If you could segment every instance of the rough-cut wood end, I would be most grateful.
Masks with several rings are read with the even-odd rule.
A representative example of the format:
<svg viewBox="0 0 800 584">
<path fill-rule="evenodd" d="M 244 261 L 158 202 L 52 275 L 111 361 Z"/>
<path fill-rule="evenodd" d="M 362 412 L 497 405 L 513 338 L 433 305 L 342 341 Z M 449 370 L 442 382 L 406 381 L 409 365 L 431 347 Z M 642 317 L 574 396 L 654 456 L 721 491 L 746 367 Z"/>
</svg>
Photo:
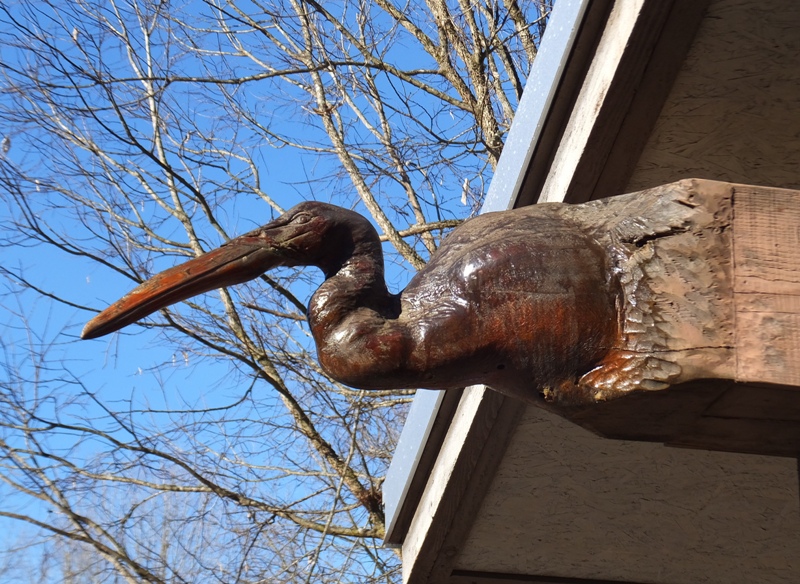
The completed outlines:
<svg viewBox="0 0 800 584">
<path fill-rule="evenodd" d="M 552 404 L 559 413 L 601 434 L 612 437 L 661 441 L 680 445 L 791 456 L 800 453 L 800 191 L 691 179 L 623 196 L 572 207 L 569 215 L 608 249 L 621 289 L 620 323 L 616 344 L 599 366 L 582 377 L 574 387 L 565 388 L 561 402 L 556 391 Z"/>
</svg>

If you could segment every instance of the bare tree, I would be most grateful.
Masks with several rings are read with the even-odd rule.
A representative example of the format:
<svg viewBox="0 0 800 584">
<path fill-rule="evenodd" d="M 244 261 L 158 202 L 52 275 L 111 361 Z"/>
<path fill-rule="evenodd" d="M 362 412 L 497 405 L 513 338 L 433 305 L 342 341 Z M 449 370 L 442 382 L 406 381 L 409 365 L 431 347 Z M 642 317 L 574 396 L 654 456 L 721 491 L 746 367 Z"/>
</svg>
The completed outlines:
<svg viewBox="0 0 800 584">
<path fill-rule="evenodd" d="M 55 2 L 22 0 L 0 4 L 0 170 L 3 261 L 3 376 L 0 380 L 0 519 L 24 522 L 36 531 L 43 564 L 74 582 L 281 582 L 398 581 L 398 557 L 379 547 L 384 530 L 382 482 L 412 389 L 389 392 L 357 392 L 330 379 L 317 366 L 303 308 L 320 275 L 286 269 L 263 276 L 257 283 L 220 291 L 170 309 L 111 340 L 75 343 L 81 321 L 153 272 L 214 247 L 302 199 L 321 198 L 358 209 L 371 217 L 382 235 L 394 286 L 424 264 L 445 232 L 478 207 L 498 157 L 546 20 L 547 3 L 510 0 L 341 1 L 135 0 Z M 116 377 L 100 385 L 101 360 Z M 121 375 L 139 365 L 141 376 Z M 56 552 L 60 562 L 44 562 Z"/>
</svg>

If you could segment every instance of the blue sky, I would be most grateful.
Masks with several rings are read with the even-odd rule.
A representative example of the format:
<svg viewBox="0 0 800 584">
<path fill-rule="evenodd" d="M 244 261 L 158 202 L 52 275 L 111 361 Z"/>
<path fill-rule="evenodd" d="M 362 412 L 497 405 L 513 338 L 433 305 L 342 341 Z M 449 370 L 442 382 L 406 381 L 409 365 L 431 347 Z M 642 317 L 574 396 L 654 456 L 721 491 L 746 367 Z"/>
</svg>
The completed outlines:
<svg viewBox="0 0 800 584">
<path fill-rule="evenodd" d="M 79 307 L 102 309 L 131 289 L 135 282 L 106 266 L 42 245 L 32 247 L 20 240 L 2 247 L 3 267 L 76 305 L 69 306 L 20 288 L 13 277 L 0 280 L 0 326 L 6 378 L 0 380 L 30 399 L 36 392 L 57 394 L 60 402 L 44 401 L 42 412 L 74 421 L 84 418 L 108 425 L 98 404 L 87 397 L 87 393 L 121 411 L 134 410 L 155 432 L 182 414 L 164 414 L 161 410 L 224 406 L 241 398 L 253 380 L 226 361 L 184 351 L 155 328 L 132 327 L 99 340 L 81 341 L 78 334 L 94 312 Z M 164 93 L 164 115 L 176 154 L 187 145 L 205 153 L 195 161 L 191 156 L 170 159 L 177 165 L 188 160 L 183 176 L 203 195 L 221 206 L 217 218 L 228 236 L 238 235 L 272 219 L 274 211 L 258 194 L 265 194 L 285 209 L 307 199 L 329 200 L 364 211 L 347 178 L 335 174 L 341 167 L 336 159 L 279 145 L 255 125 L 235 125 L 219 109 L 225 100 L 203 101 L 201 87 L 191 83 L 174 83 Z M 0 139 L 9 138 L 7 158 L 44 177 L 42 184 L 25 183 L 20 194 L 43 219 L 92 248 L 107 251 L 92 241 L 93 215 L 80 207 L 66 208 L 60 188 L 85 197 L 92 203 L 116 187 L 101 174 L 83 178 L 77 171 L 97 168 L 100 160 L 86 151 L 71 156 L 49 141 L 46 120 L 27 119 L 22 123 L 12 115 L 21 104 L 33 110 L 41 104 L 28 96 L 4 91 L 0 93 Z M 74 3 L 56 3 L 56 12 L 36 2 L 38 20 L 53 34 L 54 43 L 74 62 L 57 62 L 70 67 L 90 55 L 84 64 L 125 76 L 130 59 L 110 38 L 83 21 Z M 456 155 L 452 165 L 433 160 L 427 174 L 409 163 L 408 170 L 428 203 L 429 219 L 437 219 L 432 203 L 441 203 L 442 218 L 463 217 L 474 211 L 474 199 L 461 204 L 464 175 L 479 195 L 488 188 L 489 170 L 460 146 L 438 152 L 431 146 L 432 158 Z M 310 113 L 308 100 L 298 105 L 293 87 L 260 81 L 243 86 L 236 95 L 258 122 L 294 141 L 325 145 L 329 140 Z M 133 179 L 118 170 L 126 194 L 135 194 L 134 211 L 163 222 L 157 234 L 175 238 L 177 245 L 139 256 L 150 274 L 179 263 L 188 238 L 183 230 Z M 397 87 L 397 130 L 425 117 L 438 132 L 458 134 L 464 113 L 439 103 L 411 104 L 409 87 Z M 88 78 L 82 93 L 63 88 L 65 101 L 81 104 L 79 96 L 90 96 L 88 106 L 103 105 L 94 112 L 69 121 L 77 130 L 107 136 L 121 128 L 112 109 L 102 102 L 103 94 Z M 7 20 L 21 16 L 20 4 L 9 4 L 0 33 L 0 58 L 7 69 L 19 69 L 21 79 L 37 55 L 8 48 L 14 43 L 28 43 L 32 35 L 15 35 Z M 397 206 L 399 228 L 414 222 L 403 207 L 404 194 L 397 184 L 375 172 L 372 185 L 384 204 Z M 137 117 L 131 118 L 131 130 L 145 139 L 152 130 L 141 115 L 141 95 L 133 82 L 129 88 L 119 83 L 119 96 Z M 402 290 L 414 271 L 390 253 L 386 278 L 392 291 Z M 199 73 L 199 64 L 188 56 L 165 50 L 156 61 L 189 76 Z M 71 449 L 76 458 L 90 458 L 98 442 L 53 436 L 55 448 Z M 212 143 L 226 145 L 232 154 L 250 157 L 260 177 L 257 181 L 246 163 L 218 153 L 208 154 L 198 132 L 204 132 Z M 239 447 L 249 449 L 254 462 L 268 462 L 259 448 L 257 423 L 242 426 L 246 435 Z M 399 62 L 413 62 L 418 55 L 407 40 L 393 44 L 387 35 L 387 52 Z M 119 146 L 115 159 L 138 165 L 158 178 L 158 169 L 138 153 Z M 224 240 L 198 212 L 204 248 L 213 248 Z M 6 229 L 18 212 L 5 196 L 0 201 L 0 228 Z M 311 282 L 293 282 L 294 293 L 305 302 L 322 276 L 316 274 Z M 277 444 L 287 443 L 285 456 L 295 454 L 290 431 L 284 436 L 270 436 Z M 272 412 L 234 408 L 230 415 L 269 417 Z M 352 132 L 364 146 L 375 140 L 354 124 Z M 417 145 L 410 139 L 403 154 L 413 163 Z M 221 167 L 229 163 L 244 185 L 237 185 Z M 281 408 L 275 397 L 266 396 L 263 407 Z M 56 71 L 43 68 L 58 84 L 65 81 Z M 226 66 L 254 67 L 233 58 Z M 310 340 L 302 332 L 294 338 L 310 347 Z M 46 349 L 47 362 L 36 363 L 36 355 Z M 180 38 L 185 43 L 210 41 L 201 35 L 196 39 Z M 13 534 L 0 518 L 0 533 Z M 378 83 L 383 90 L 395 88 L 384 79 Z M 106 134 L 99 130 L 98 119 L 107 125 Z M 110 263 L 121 265 L 121 258 L 109 256 Z M 204 298 L 214 306 L 214 292 Z M 123 208 L 126 200 L 110 197 Z M 216 439 L 208 430 L 209 445 Z M 420 67 L 430 65 L 420 56 Z M 134 43 L 143 51 L 140 37 Z M 23 381 L 15 379 L 15 367 Z M 46 511 L 37 514 L 47 521 Z"/>
<path fill-rule="evenodd" d="M 80 330 L 93 313 L 22 289 L 13 277 L 0 280 L 0 325 L 5 375 L 0 382 L 26 400 L 41 398 L 39 414 L 73 424 L 94 423 L 123 439 L 130 438 L 107 418 L 99 403 L 123 412 L 135 411 L 140 424 L 155 431 L 170 428 L 185 409 L 218 407 L 237 402 L 252 383 L 229 363 L 182 352 L 156 329 L 136 327 L 93 341 L 79 341 Z M 136 283 L 104 266 L 44 245 L 30 246 L 23 240 L 3 248 L 3 267 L 31 282 L 46 293 L 53 293 L 78 306 L 102 309 L 131 289 Z M 58 188 L 71 188 L 92 197 L 92 188 L 102 193 L 104 186 L 70 174 L 69 156 L 59 161 L 60 151 L 38 148 L 49 141 L 45 128 L 32 124 L 25 126 L 0 121 L 0 132 L 11 138 L 7 157 L 52 180 L 52 188 L 25 185 L 21 194 L 41 217 L 72 237 L 91 238 L 75 211 L 61 207 Z M 237 146 L 253 148 L 264 190 L 284 209 L 304 199 L 329 199 L 329 190 L 342 191 L 342 181 L 326 179 L 336 167 L 335 160 L 305 156 L 292 148 L 273 148 L 252 136 L 228 134 L 228 139 L 244 138 Z M 274 211 L 255 194 L 242 193 L 228 199 L 217 217 L 230 235 L 241 234 L 272 218 Z M 268 453 L 261 451 L 258 420 L 237 425 L 243 434 L 234 451 L 218 437 L 213 426 L 195 425 L 195 441 L 214 449 L 217 456 L 247 453 L 250 464 L 270 465 Z M 88 461 L 109 447 L 106 442 L 77 433 L 50 433 L 44 441 L 52 451 L 69 456 L 74 462 Z M 280 420 L 282 405 L 261 385 L 258 407 L 233 408 L 226 416 Z M 54 519 L 49 509 L 0 485 L 5 509 L 26 513 L 48 524 Z M 269 113 L 271 122 L 307 139 L 323 141 L 324 137 L 285 107 Z M 271 443 L 284 444 L 284 456 L 301 458 L 307 455 L 287 421 L 285 435 L 270 435 Z M 268 496 L 288 500 L 299 497 L 297 484 L 277 481 Z M 411 275 L 408 266 L 390 265 L 389 282 L 396 292 Z M 19 525 L 0 518 L 0 538 L 7 538 L 5 547 L 16 544 Z M 156 271 L 174 265 L 180 258 L 152 253 L 150 271 Z M 201 107 L 192 115 L 210 115 L 207 130 L 224 139 L 228 129 Z M 71 22 L 52 25 L 65 49 L 70 52 Z M 0 224 L 7 226 L 19 212 L 11 205 L 0 204 Z M 25 54 L 9 51 L 6 45 L 0 57 L 24 69 Z M 179 225 L 164 224 L 163 233 L 184 240 Z M 313 288 L 299 283 L 294 292 L 305 302 Z M 75 168 L 96 164 L 89 155 L 79 153 Z M 215 247 L 222 240 L 209 229 L 205 247 Z M 143 198 L 139 212 L 150 213 L 159 209 Z M 255 96 L 253 110 L 268 108 L 270 104 Z M 118 59 L 120 55 L 100 51 L 104 59 Z M 183 448 L 193 448 L 192 439 L 177 442 Z M 348 205 L 357 199 L 345 196 L 339 201 Z M 21 437 L 6 433 L 22 447 Z"/>
</svg>

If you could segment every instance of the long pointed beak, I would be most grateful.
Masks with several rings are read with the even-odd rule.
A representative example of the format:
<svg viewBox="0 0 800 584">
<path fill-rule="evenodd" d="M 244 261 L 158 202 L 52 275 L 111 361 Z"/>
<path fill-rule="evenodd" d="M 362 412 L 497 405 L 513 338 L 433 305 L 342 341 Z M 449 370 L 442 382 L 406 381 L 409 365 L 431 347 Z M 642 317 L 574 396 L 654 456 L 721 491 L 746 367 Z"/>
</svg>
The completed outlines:
<svg viewBox="0 0 800 584">
<path fill-rule="evenodd" d="M 93 339 L 118 330 L 145 317 L 162 308 L 210 290 L 240 283 L 253 279 L 268 270 L 282 264 L 282 257 L 277 248 L 256 237 L 245 235 L 230 241 L 224 246 L 160 273 L 143 283 L 99 314 L 86 324 L 80 336 L 84 339 Z"/>
</svg>

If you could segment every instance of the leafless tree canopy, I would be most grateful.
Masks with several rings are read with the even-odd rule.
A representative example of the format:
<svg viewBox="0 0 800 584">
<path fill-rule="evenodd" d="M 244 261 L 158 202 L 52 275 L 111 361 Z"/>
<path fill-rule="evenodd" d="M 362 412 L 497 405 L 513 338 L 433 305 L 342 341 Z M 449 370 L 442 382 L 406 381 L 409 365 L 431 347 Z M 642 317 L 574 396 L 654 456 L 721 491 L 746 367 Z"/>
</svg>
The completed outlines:
<svg viewBox="0 0 800 584">
<path fill-rule="evenodd" d="M 95 0 L 13 0 L 0 4 L 0 243 L 3 247 L 0 406 L 0 526 L 15 526 L 3 540 L 0 573 L 7 581 L 130 582 L 399 582 L 398 557 L 380 547 L 384 526 L 382 482 L 412 390 L 364 393 L 337 384 L 318 369 L 303 307 L 320 274 L 284 269 L 253 283 L 207 295 L 168 310 L 108 340 L 77 342 L 79 328 L 93 313 L 153 273 L 216 246 L 303 199 L 317 198 L 356 208 L 372 218 L 383 238 L 394 289 L 425 263 L 446 230 L 477 209 L 497 161 L 549 10 L 539 0 L 392 0 L 321 2 L 310 0 Z"/>
</svg>

